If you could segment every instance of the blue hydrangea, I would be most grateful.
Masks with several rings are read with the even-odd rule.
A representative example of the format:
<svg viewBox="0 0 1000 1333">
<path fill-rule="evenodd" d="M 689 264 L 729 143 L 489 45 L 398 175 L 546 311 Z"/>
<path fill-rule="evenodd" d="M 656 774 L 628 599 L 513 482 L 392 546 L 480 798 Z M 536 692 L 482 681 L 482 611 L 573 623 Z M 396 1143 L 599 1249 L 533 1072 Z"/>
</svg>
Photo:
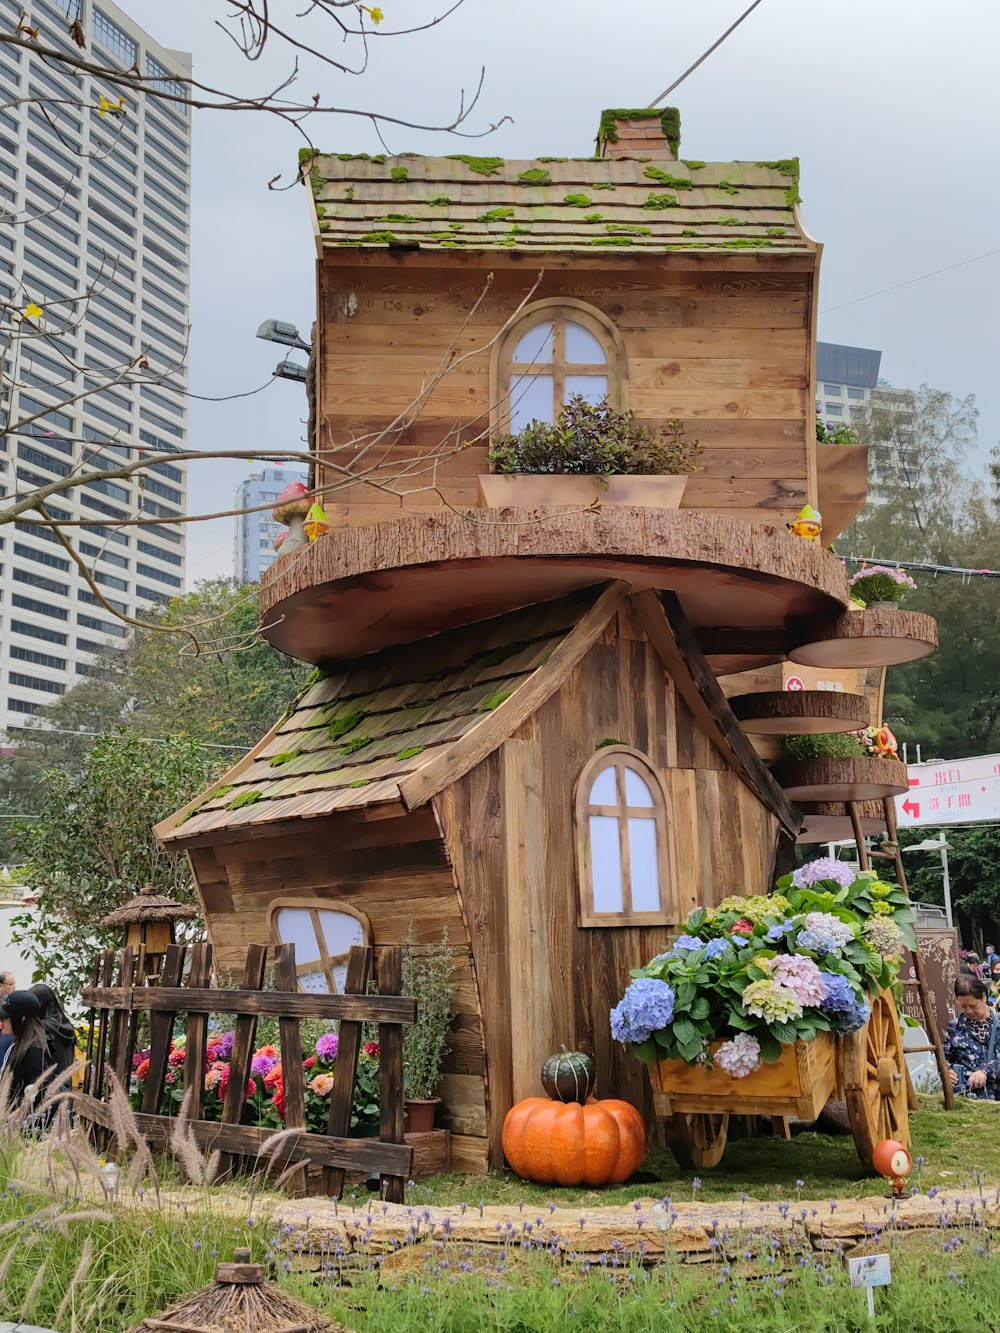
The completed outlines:
<svg viewBox="0 0 1000 1333">
<path fill-rule="evenodd" d="M 834 1021 L 834 1028 L 841 1033 L 850 1033 L 860 1030 L 869 1019 L 871 1012 L 870 1006 L 867 1001 L 856 1001 L 850 1010 L 837 1015 Z"/>
<path fill-rule="evenodd" d="M 847 1013 L 855 1008 L 857 1002 L 857 997 L 854 988 L 845 976 L 839 974 L 821 971 L 820 977 L 825 993 L 825 997 L 820 1007 L 828 1013 Z"/>
<path fill-rule="evenodd" d="M 791 920 L 785 920 L 769 928 L 765 937 L 769 943 L 778 943 L 794 928 L 796 923 Z"/>
<path fill-rule="evenodd" d="M 689 935 L 680 935 L 674 943 L 672 952 L 675 953 L 683 951 L 696 951 L 705 948 L 705 941 L 698 937 Z"/>
<path fill-rule="evenodd" d="M 717 958 L 727 951 L 731 946 L 730 941 L 721 938 L 717 938 L 709 941 L 705 947 L 706 956 L 709 960 Z"/>
<path fill-rule="evenodd" d="M 615 1040 L 626 1043 L 640 1043 L 645 1041 L 655 1032 L 666 1028 L 672 1021 L 676 994 L 666 982 L 652 978 L 639 978 L 630 984 L 620 1002 L 610 1013 L 611 1031 Z"/>
</svg>

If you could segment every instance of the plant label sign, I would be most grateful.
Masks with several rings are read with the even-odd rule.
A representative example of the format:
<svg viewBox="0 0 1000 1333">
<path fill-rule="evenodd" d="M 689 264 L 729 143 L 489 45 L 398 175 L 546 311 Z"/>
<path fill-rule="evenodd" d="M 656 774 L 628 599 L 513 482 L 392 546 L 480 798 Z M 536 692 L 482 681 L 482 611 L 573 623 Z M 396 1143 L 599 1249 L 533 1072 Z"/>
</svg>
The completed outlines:
<svg viewBox="0 0 1000 1333">
<path fill-rule="evenodd" d="M 870 1288 L 889 1285 L 891 1281 L 891 1263 L 889 1254 L 875 1254 L 848 1259 L 848 1266 L 851 1288 Z"/>
</svg>

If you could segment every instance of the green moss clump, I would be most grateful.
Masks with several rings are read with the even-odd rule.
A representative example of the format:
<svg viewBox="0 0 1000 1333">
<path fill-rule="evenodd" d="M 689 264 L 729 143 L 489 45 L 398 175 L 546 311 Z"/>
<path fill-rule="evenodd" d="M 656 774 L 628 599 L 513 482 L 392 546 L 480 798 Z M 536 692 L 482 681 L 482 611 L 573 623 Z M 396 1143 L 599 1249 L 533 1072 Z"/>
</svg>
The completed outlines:
<svg viewBox="0 0 1000 1333">
<path fill-rule="evenodd" d="M 590 186 L 595 190 L 614 190 L 617 188 L 615 184 L 611 182 L 595 182 Z"/>
<path fill-rule="evenodd" d="M 594 212 L 586 215 L 583 219 L 585 223 L 599 223 L 604 220 L 603 215 L 598 212 Z"/>
<path fill-rule="evenodd" d="M 785 204 L 788 209 L 794 209 L 795 205 L 800 201 L 801 197 L 797 180 L 785 191 Z"/>
<path fill-rule="evenodd" d="M 399 751 L 394 757 L 398 760 L 406 760 L 416 756 L 423 752 L 426 747 L 420 745 L 412 747 L 406 748 Z"/>
<path fill-rule="evenodd" d="M 706 162 L 698 160 L 690 160 L 684 159 L 683 164 L 690 170 L 698 170 L 703 168 L 707 165 Z"/>
<path fill-rule="evenodd" d="M 270 758 L 269 763 L 272 768 L 279 767 L 299 757 L 302 751 L 296 749 L 291 751 L 283 752 L 275 755 Z"/>
<path fill-rule="evenodd" d="M 349 202 L 353 201 L 355 197 L 355 190 L 353 186 L 348 186 L 345 192 L 345 200 Z"/>
<path fill-rule="evenodd" d="M 451 222 L 447 224 L 447 230 L 452 233 L 462 231 L 464 228 L 464 224 L 460 222 Z"/>
<path fill-rule="evenodd" d="M 598 743 L 597 749 L 604 748 L 615 745 L 622 745 L 626 743 L 616 738 L 607 738 Z"/>
<path fill-rule="evenodd" d="M 564 163 L 571 160 L 565 157 L 554 157 L 550 156 L 548 157 L 541 157 L 537 159 L 539 162 L 548 163 Z"/>
<path fill-rule="evenodd" d="M 768 227 L 766 230 L 768 236 L 782 236 L 786 234 L 787 228 L 778 226 L 780 227 Z"/>
<path fill-rule="evenodd" d="M 216 799 L 228 794 L 233 788 L 233 784 L 225 784 L 211 793 L 209 799 Z"/>
<path fill-rule="evenodd" d="M 382 154 L 373 155 L 370 160 L 371 160 L 373 164 L 384 165 L 387 159 L 386 154 L 382 153 Z"/>
<path fill-rule="evenodd" d="M 699 233 L 694 229 L 687 228 L 689 229 L 682 229 L 681 234 L 682 237 L 697 237 Z"/>
<path fill-rule="evenodd" d="M 311 671 L 302 685 L 299 697 L 303 695 L 316 684 L 332 675 L 331 669 L 317 666 Z"/>
<path fill-rule="evenodd" d="M 449 196 L 445 195 L 437 195 L 426 201 L 427 205 L 431 207 L 442 207 L 450 205 L 453 202 Z"/>
<path fill-rule="evenodd" d="M 578 207 L 590 207 L 593 202 L 590 197 L 583 193 L 571 193 L 564 196 L 563 202 L 569 206 Z"/>
<path fill-rule="evenodd" d="M 612 235 L 639 236 L 651 236 L 652 232 L 651 228 L 644 226 L 628 224 L 614 223 L 608 223 L 605 230 Z"/>
<path fill-rule="evenodd" d="M 348 784 L 349 789 L 359 789 L 371 784 L 372 779 L 357 779 Z"/>
<path fill-rule="evenodd" d="M 529 229 L 514 225 L 505 233 L 503 239 L 505 244 L 516 244 L 519 237 L 531 234 Z"/>
<path fill-rule="evenodd" d="M 316 202 L 315 207 L 316 214 L 318 219 L 323 219 L 326 214 L 325 206 L 320 202 Z"/>
<path fill-rule="evenodd" d="M 306 147 L 298 149 L 298 161 L 301 166 L 306 163 L 311 161 L 316 154 L 316 150 Z"/>
<path fill-rule="evenodd" d="M 746 226 L 753 225 L 747 219 L 735 218 L 719 218 L 713 220 L 714 225 L 723 226 Z"/>
<path fill-rule="evenodd" d="M 518 178 L 518 183 L 537 186 L 547 186 L 552 184 L 550 174 L 544 168 L 539 167 L 535 168 L 530 168 L 519 174 Z"/>
<path fill-rule="evenodd" d="M 594 239 L 591 243 L 596 246 L 626 246 L 632 243 L 626 236 L 602 236 Z"/>
<path fill-rule="evenodd" d="M 797 180 L 799 176 L 800 165 L 798 158 L 770 161 L 760 161 L 754 164 L 761 168 L 772 170 Z"/>
<path fill-rule="evenodd" d="M 508 220 L 514 216 L 514 209 L 511 207 L 497 207 L 479 216 L 478 220 L 481 222 L 490 223 Z"/>
<path fill-rule="evenodd" d="M 357 244 L 383 244 L 390 245 L 397 242 L 397 237 L 390 231 L 375 231 L 366 234 L 360 237 Z"/>
<path fill-rule="evenodd" d="M 608 109 L 602 111 L 597 138 L 597 148 L 601 153 L 605 144 L 618 142 L 617 121 L 641 120 L 659 117 L 662 131 L 676 157 L 679 147 L 681 126 L 679 109 L 675 107 L 666 108 Z"/>
<path fill-rule="evenodd" d="M 229 810 L 235 810 L 255 803 L 262 798 L 262 793 L 257 790 L 249 790 L 239 794 L 225 806 Z"/>
<path fill-rule="evenodd" d="M 318 224 L 320 231 L 326 231 L 330 229 L 332 225 L 331 221 L 325 219 L 321 219 Z"/>
<path fill-rule="evenodd" d="M 678 202 L 676 196 L 671 194 L 654 192 L 648 195 L 642 206 L 645 210 L 661 210 L 678 206 Z"/>
<path fill-rule="evenodd" d="M 660 184 L 677 189 L 689 190 L 693 188 L 693 184 L 689 179 L 676 177 L 655 164 L 646 167 L 643 173 L 646 178 L 653 180 Z"/>
<path fill-rule="evenodd" d="M 397 213 L 391 213 L 386 215 L 375 218 L 374 221 L 379 222 L 406 223 L 419 223 L 424 220 L 414 215 Z"/>
<path fill-rule="evenodd" d="M 349 713 L 343 714 L 331 722 L 327 728 L 328 736 L 335 741 L 352 730 L 364 720 L 366 714 L 362 711 L 356 711 Z"/>
<path fill-rule="evenodd" d="M 504 691 L 497 691 L 484 700 L 477 710 L 477 712 L 481 713 L 494 711 L 502 705 L 511 695 L 513 691 L 508 690 Z"/>
<path fill-rule="evenodd" d="M 340 751 L 341 756 L 349 756 L 364 748 L 371 743 L 373 737 L 366 735 L 362 735 L 349 740 Z"/>
<path fill-rule="evenodd" d="M 739 193 L 739 188 L 726 179 L 719 182 L 714 188 L 729 195 L 733 196 Z"/>
<path fill-rule="evenodd" d="M 782 738 L 782 745 L 785 752 L 789 757 L 797 759 L 833 758 L 863 758 L 867 753 L 862 743 L 854 736 L 848 733 L 792 736 Z"/>
<path fill-rule="evenodd" d="M 503 158 L 494 157 L 467 155 L 449 155 L 449 159 L 463 162 L 473 173 L 485 176 L 499 175 L 505 163 Z"/>
<path fill-rule="evenodd" d="M 723 244 L 725 248 L 738 249 L 761 248 L 766 248 L 772 244 L 768 239 L 760 237 L 739 237 L 732 239 L 726 240 Z"/>
<path fill-rule="evenodd" d="M 410 178 L 407 167 L 397 166 L 390 169 L 390 176 L 393 181 L 400 182 L 405 182 Z"/>
</svg>

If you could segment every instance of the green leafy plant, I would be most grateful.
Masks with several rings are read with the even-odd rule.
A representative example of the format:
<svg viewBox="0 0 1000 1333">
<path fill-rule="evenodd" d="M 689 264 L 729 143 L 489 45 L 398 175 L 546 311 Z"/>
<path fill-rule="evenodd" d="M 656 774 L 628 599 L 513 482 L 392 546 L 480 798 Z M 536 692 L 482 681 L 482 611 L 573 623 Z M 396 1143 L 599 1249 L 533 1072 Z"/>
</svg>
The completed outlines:
<svg viewBox="0 0 1000 1333">
<path fill-rule="evenodd" d="M 612 408 L 606 397 L 594 405 L 576 394 L 561 411 L 554 425 L 534 421 L 519 432 L 495 438 L 488 457 L 494 473 L 539 473 L 601 475 L 681 475 L 695 471 L 701 450 L 700 442 L 686 437 L 684 421 L 669 419 L 659 431 L 638 423 L 633 413 Z M 603 240 L 624 240 L 628 238 L 607 237 Z"/>
<path fill-rule="evenodd" d="M 783 748 L 788 757 L 796 759 L 840 758 L 866 758 L 867 751 L 859 739 L 851 733 L 826 734 L 793 736 L 784 737 L 782 742 Z"/>
<path fill-rule="evenodd" d="M 404 1097 L 415 1099 L 428 1099 L 435 1096 L 448 1046 L 448 1034 L 453 1017 L 453 1005 L 456 989 L 453 979 L 456 969 L 446 927 L 439 942 L 420 946 L 415 942 L 412 921 L 403 943 L 403 993 L 416 999 L 416 1021 L 405 1029 L 403 1052 Z"/>
<path fill-rule="evenodd" d="M 848 584 L 852 597 L 869 607 L 872 603 L 883 602 L 898 603 L 905 599 L 907 592 L 915 590 L 917 584 L 903 570 L 890 566 L 877 565 L 862 568 L 849 579 Z"/>
<path fill-rule="evenodd" d="M 858 443 L 858 437 L 857 432 L 845 423 L 824 422 L 820 416 L 817 407 L 816 428 L 816 442 L 843 445 L 853 445 Z"/>
</svg>

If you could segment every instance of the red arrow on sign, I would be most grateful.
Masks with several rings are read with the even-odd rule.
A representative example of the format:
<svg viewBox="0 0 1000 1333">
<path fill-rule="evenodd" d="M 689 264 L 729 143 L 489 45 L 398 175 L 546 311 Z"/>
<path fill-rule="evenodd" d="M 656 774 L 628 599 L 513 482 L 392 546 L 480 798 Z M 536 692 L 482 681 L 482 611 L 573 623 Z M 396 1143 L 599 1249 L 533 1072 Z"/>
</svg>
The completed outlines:
<svg viewBox="0 0 1000 1333">
<path fill-rule="evenodd" d="M 919 818 L 920 810 L 920 802 L 913 803 L 909 798 L 901 804 L 901 808 L 903 812 L 915 819 Z"/>
</svg>

